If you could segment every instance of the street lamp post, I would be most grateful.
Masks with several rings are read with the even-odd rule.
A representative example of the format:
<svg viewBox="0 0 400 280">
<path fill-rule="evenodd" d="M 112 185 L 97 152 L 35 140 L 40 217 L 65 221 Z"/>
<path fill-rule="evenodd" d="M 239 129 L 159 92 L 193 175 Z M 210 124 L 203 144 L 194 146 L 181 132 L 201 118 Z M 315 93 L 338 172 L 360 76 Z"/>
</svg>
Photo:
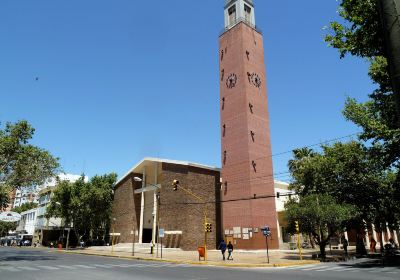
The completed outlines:
<svg viewBox="0 0 400 280">
<path fill-rule="evenodd" d="M 112 241 L 111 239 L 112 243 L 112 252 L 110 253 L 114 254 L 114 240 L 115 230 L 114 232 L 116 218 L 114 216 L 113 220 L 112 229 Z"/>
<path fill-rule="evenodd" d="M 210 229 L 211 232 L 211 225 L 212 224 L 208 224 L 207 216 L 207 202 L 201 197 L 197 195 L 189 190 L 185 188 L 180 185 L 178 180 L 174 180 L 172 184 L 174 192 L 175 191 L 179 190 L 177 189 L 179 188 L 189 195 L 195 198 L 199 201 L 204 204 L 204 259 L 206 262 L 207 258 L 207 235 Z M 206 230 L 207 225 L 209 225 L 210 228 L 209 229 L 207 228 Z"/>
</svg>

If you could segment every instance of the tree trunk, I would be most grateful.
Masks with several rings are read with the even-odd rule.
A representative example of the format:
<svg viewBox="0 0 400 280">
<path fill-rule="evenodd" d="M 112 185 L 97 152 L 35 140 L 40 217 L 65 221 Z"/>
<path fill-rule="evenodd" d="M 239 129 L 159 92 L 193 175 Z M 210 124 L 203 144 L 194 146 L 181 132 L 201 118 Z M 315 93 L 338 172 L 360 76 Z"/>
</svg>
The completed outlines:
<svg viewBox="0 0 400 280">
<path fill-rule="evenodd" d="M 309 235 L 310 243 L 313 249 L 315 249 L 315 245 L 314 238 L 313 239 L 311 232 Z"/>
<path fill-rule="evenodd" d="M 323 262 L 326 258 L 326 247 L 327 243 L 326 242 L 322 242 L 319 244 L 320 248 L 321 260 L 323 260 Z"/>
<path fill-rule="evenodd" d="M 399 18 L 400 12 L 400 0 L 378 0 L 379 5 L 382 25 L 384 33 L 385 45 L 385 55 L 388 60 L 390 77 L 392 81 L 393 91 L 395 95 L 397 108 L 398 121 L 398 125 L 400 125 L 400 22 Z"/>
</svg>

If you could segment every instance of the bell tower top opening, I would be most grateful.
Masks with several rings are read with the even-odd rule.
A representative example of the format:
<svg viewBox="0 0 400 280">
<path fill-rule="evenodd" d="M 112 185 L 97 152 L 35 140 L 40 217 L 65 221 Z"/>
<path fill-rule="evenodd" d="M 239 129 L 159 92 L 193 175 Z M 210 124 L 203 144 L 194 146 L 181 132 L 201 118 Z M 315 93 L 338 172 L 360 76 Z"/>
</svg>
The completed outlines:
<svg viewBox="0 0 400 280">
<path fill-rule="evenodd" d="M 225 30 L 229 30 L 239 23 L 244 22 L 249 25 L 255 29 L 255 20 L 254 7 L 253 0 L 225 0 Z"/>
</svg>

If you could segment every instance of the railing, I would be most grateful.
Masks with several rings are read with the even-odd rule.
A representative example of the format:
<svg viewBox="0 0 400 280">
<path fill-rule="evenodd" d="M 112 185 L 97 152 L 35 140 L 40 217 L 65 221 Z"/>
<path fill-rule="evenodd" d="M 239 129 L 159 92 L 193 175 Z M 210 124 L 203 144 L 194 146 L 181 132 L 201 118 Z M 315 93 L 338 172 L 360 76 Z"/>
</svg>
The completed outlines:
<svg viewBox="0 0 400 280">
<path fill-rule="evenodd" d="M 237 17 L 235 21 L 231 23 L 226 27 L 224 28 L 220 34 L 220 36 L 222 35 L 236 25 L 242 22 L 246 24 L 247 25 L 252 28 L 259 33 L 262 34 L 262 32 L 257 26 L 252 23 L 247 19 L 243 17 Z"/>
<path fill-rule="evenodd" d="M 225 7 L 227 7 L 235 2 L 237 0 L 225 0 Z M 253 6 L 254 6 L 253 0 L 244 0 L 244 1 Z"/>
</svg>

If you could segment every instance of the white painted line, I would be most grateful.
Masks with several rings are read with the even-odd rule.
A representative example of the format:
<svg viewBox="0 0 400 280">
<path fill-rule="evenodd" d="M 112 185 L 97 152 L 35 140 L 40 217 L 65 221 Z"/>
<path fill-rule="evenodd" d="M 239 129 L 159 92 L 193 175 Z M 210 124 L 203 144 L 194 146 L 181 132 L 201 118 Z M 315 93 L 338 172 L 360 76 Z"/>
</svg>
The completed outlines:
<svg viewBox="0 0 400 280">
<path fill-rule="evenodd" d="M 93 264 L 93 266 L 103 268 L 110 268 L 113 266 L 98 264 Z"/>
<path fill-rule="evenodd" d="M 324 268 L 328 268 L 330 266 L 320 266 L 316 267 L 314 267 L 303 269 L 300 270 L 304 271 L 316 270 Z"/>
<path fill-rule="evenodd" d="M 38 266 L 36 267 L 48 270 L 57 270 L 60 268 L 49 266 Z"/>
<path fill-rule="evenodd" d="M 57 265 L 57 267 L 68 269 L 75 270 L 76 268 L 76 267 L 64 265 Z"/>
<path fill-rule="evenodd" d="M 21 270 L 34 271 L 38 271 L 39 269 L 31 267 L 16 267 Z"/>
<path fill-rule="evenodd" d="M 286 267 L 286 269 L 291 270 L 295 270 L 299 269 L 306 268 L 316 267 L 318 265 L 305 265 L 301 266 L 298 266 Z M 282 268 L 285 269 L 285 267 Z"/>
<path fill-rule="evenodd" d="M 76 267 L 88 269 L 92 269 L 96 267 L 94 267 L 85 265 L 73 265 Z"/>
<path fill-rule="evenodd" d="M 354 268 L 344 268 L 340 270 L 336 270 L 339 272 L 348 271 L 358 271 L 361 269 L 357 267 L 352 267 Z"/>
<path fill-rule="evenodd" d="M 16 268 L 12 267 L 1 267 L 2 270 L 5 270 L 13 272 L 19 272 L 20 270 Z"/>
<path fill-rule="evenodd" d="M 343 268 L 344 267 L 339 267 L 335 266 L 333 267 L 329 267 L 324 269 L 314 270 L 317 271 L 326 271 L 339 270 Z"/>
</svg>

